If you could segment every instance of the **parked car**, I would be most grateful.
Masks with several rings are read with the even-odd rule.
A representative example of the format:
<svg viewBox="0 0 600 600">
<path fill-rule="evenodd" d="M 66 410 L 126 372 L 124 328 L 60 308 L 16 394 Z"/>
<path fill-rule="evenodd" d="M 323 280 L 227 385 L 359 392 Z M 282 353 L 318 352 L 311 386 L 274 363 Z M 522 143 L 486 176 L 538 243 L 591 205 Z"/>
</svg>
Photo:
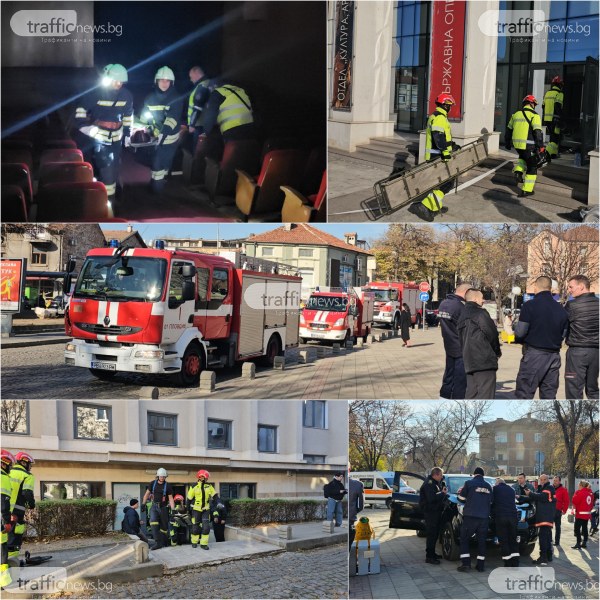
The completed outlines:
<svg viewBox="0 0 600 600">
<path fill-rule="evenodd" d="M 463 517 L 462 512 L 464 504 L 457 499 L 457 492 L 471 476 L 464 474 L 445 474 L 444 479 L 449 495 L 445 500 L 442 516 L 440 534 L 440 541 L 444 558 L 453 561 L 458 561 L 460 554 L 459 546 L 460 540 L 460 531 Z M 419 537 L 425 537 L 425 520 L 423 511 L 419 506 L 419 494 L 408 494 L 400 492 L 396 492 L 392 495 L 389 528 L 414 529 Z M 517 529 L 520 556 L 529 556 L 533 551 L 538 534 L 538 530 L 535 526 L 535 506 L 528 503 L 516 504 L 518 514 Z M 427 480 L 424 476 L 413 473 L 401 471 L 395 473 L 395 481 L 402 479 L 406 481 L 419 492 L 421 485 Z M 494 519 L 491 515 L 487 538 L 488 543 L 493 541 L 496 536 Z M 485 480 L 493 486 L 496 479 L 487 476 Z M 476 541 L 473 536 L 472 542 Z"/>
</svg>

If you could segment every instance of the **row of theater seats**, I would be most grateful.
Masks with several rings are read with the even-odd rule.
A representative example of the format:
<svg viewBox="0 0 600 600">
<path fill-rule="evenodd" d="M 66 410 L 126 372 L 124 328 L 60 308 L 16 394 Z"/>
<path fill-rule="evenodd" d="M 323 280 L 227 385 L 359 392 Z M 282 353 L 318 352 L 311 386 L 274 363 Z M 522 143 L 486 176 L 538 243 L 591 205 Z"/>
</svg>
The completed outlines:
<svg viewBox="0 0 600 600">
<path fill-rule="evenodd" d="M 104 184 L 94 180 L 93 165 L 84 161 L 82 152 L 76 146 L 75 141 L 68 139 L 46 139 L 38 160 L 34 161 L 33 144 L 26 140 L 13 139 L 2 142 L 2 163 L 1 167 L 2 185 L 1 193 L 2 205 L 2 222 L 50 222 L 54 221 L 67 222 L 112 220 L 112 213 Z"/>
<path fill-rule="evenodd" d="M 285 215 L 297 215 L 299 221 L 326 221 L 326 204 L 325 199 L 327 182 L 325 166 L 325 147 L 315 147 L 309 151 L 296 148 L 272 148 L 268 141 L 262 149 L 258 142 L 253 140 L 226 142 L 222 158 L 219 162 L 206 156 L 206 167 L 204 177 L 205 186 L 212 201 L 216 203 L 219 196 L 235 196 L 235 202 L 238 209 L 246 219 L 254 218 L 265 220 L 286 220 Z"/>
</svg>

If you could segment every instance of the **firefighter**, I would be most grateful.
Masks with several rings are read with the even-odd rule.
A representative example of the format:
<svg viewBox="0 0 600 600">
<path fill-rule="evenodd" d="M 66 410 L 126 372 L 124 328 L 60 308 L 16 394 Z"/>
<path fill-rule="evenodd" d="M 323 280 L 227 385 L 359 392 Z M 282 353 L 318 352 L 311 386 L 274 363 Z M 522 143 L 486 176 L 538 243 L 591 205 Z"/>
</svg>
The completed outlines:
<svg viewBox="0 0 600 600">
<path fill-rule="evenodd" d="M 25 510 L 35 508 L 34 490 L 35 482 L 34 476 L 31 473 L 31 467 L 35 462 L 32 456 L 25 452 L 18 452 L 15 457 L 15 465 L 10 469 L 11 491 L 11 505 L 13 528 L 9 533 L 8 544 L 8 557 L 15 557 L 19 555 L 23 536 L 26 528 L 25 523 Z"/>
<path fill-rule="evenodd" d="M 192 547 L 196 548 L 200 540 L 200 547 L 205 550 L 209 549 L 208 545 L 210 529 L 210 508 L 211 500 L 216 493 L 212 485 L 208 481 L 210 475 L 208 471 L 200 469 L 197 473 L 197 484 L 188 490 L 187 497 L 189 501 L 193 500 L 192 513 L 192 533 L 191 537 Z"/>
<path fill-rule="evenodd" d="M 544 96 L 543 105 L 543 123 L 546 127 L 546 131 L 550 139 L 546 148 L 551 158 L 557 158 L 559 153 L 561 126 L 560 124 L 563 110 L 564 100 L 564 95 L 563 91 L 564 83 L 560 76 L 555 76 L 552 80 L 551 87 Z"/>
<path fill-rule="evenodd" d="M 188 99 L 187 120 L 188 129 L 192 136 L 192 154 L 194 153 L 199 136 L 204 132 L 202 121 L 202 112 L 206 105 L 212 88 L 212 82 L 205 74 L 203 70 L 200 66 L 193 66 L 189 72 L 189 77 L 193 87 Z"/>
<path fill-rule="evenodd" d="M 145 504 L 151 496 L 152 498 L 152 504 L 149 517 L 153 537 L 156 544 L 156 550 L 165 547 L 168 543 L 169 515 L 169 507 L 174 511 L 174 504 L 173 491 L 171 485 L 167 482 L 168 472 L 163 468 L 159 468 L 156 473 L 155 480 L 148 485 L 142 503 Z"/>
<path fill-rule="evenodd" d="M 425 161 L 431 162 L 440 158 L 444 162 L 449 162 L 453 150 L 459 149 L 459 146 L 452 142 L 452 137 L 448 114 L 455 102 L 454 98 L 449 94 L 443 93 L 437 96 L 435 103 L 437 108 L 428 118 L 426 129 Z M 409 211 L 428 222 L 433 222 L 435 215 L 447 213 L 447 207 L 444 207 L 442 201 L 445 195 L 453 187 L 453 179 L 431 191 L 422 201 L 411 204 Z"/>
<path fill-rule="evenodd" d="M 556 509 L 556 500 L 554 487 L 550 483 L 548 476 L 545 473 L 539 476 L 539 484 L 536 492 L 532 492 L 526 488 L 525 493 L 531 501 L 535 502 L 536 506 L 535 519 L 535 526 L 539 528 L 539 537 L 540 555 L 538 559 L 533 561 L 535 565 L 545 565 L 552 560 L 553 555 L 552 542 L 552 531 Z"/>
<path fill-rule="evenodd" d="M 544 155 L 545 151 L 543 143 L 543 136 L 540 116 L 534 111 L 538 103 L 534 95 L 526 95 L 522 102 L 523 108 L 512 115 L 507 127 L 505 135 L 505 149 L 510 150 L 513 146 L 517 151 L 519 158 L 513 169 L 517 182 L 523 184 L 519 196 L 524 197 L 533 195 L 535 183 L 537 176 L 537 170 L 539 155 Z"/>
<path fill-rule="evenodd" d="M 516 496 L 515 491 L 512 487 L 508 486 L 502 478 L 498 477 L 493 489 L 492 500 L 492 509 L 496 526 L 496 534 L 500 543 L 504 567 L 518 567 L 520 554 L 517 539 L 517 532 L 518 512 L 516 506 Z"/>
<path fill-rule="evenodd" d="M 171 545 L 173 546 L 179 543 L 184 543 L 189 542 L 189 532 L 192 526 L 191 519 L 185 506 L 185 500 L 183 495 L 179 494 L 174 496 L 174 510 L 171 515 L 169 526 L 169 534 Z"/>
<path fill-rule="evenodd" d="M 174 87 L 175 76 L 172 70 L 166 65 L 157 70 L 155 77 L 155 90 L 146 97 L 140 120 L 150 127 L 153 137 L 158 138 L 158 143 L 154 150 L 151 169 L 151 190 L 155 193 L 162 192 L 166 184 L 166 179 L 172 164 L 178 145 L 180 130 L 180 117 L 182 110 L 182 101 Z"/>
<path fill-rule="evenodd" d="M 76 118 L 80 131 L 91 138 L 93 142 L 93 161 L 97 179 L 105 184 L 109 201 L 114 203 L 116 193 L 122 144 L 128 147 L 130 139 L 130 132 L 133 121 L 133 102 L 131 93 L 122 85 L 128 81 L 127 71 L 122 64 L 110 64 L 105 67 L 101 88 L 76 108 Z"/>
<path fill-rule="evenodd" d="M 0 588 L 6 588 L 12 581 L 9 569 L 8 558 L 8 535 L 11 531 L 14 524 L 11 515 L 11 496 L 12 490 L 11 481 L 9 473 L 15 462 L 15 458 L 9 451 L 2 449 L 1 452 L 1 505 L 2 521 L 1 544 L 0 586 Z"/>
<path fill-rule="evenodd" d="M 225 525 L 227 514 L 227 510 L 224 503 L 216 492 L 212 499 L 211 506 L 213 525 L 213 529 L 216 542 L 225 542 Z"/>
</svg>

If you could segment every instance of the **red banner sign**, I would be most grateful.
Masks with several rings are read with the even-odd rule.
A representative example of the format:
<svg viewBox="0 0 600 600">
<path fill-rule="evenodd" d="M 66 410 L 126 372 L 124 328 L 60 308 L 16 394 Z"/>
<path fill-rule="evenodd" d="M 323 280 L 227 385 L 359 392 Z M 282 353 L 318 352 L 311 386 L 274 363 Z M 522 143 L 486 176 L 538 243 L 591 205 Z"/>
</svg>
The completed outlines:
<svg viewBox="0 0 600 600">
<path fill-rule="evenodd" d="M 465 0 L 433 0 L 433 8 L 431 41 L 431 64 L 429 106 L 429 115 L 436 109 L 435 98 L 442 93 L 450 93 L 456 101 L 449 114 L 450 118 L 460 120 L 462 115 L 462 98 L 466 4 Z"/>
<path fill-rule="evenodd" d="M 2 259 L 0 265 L 0 310 L 8 312 L 19 312 L 22 293 L 22 287 L 24 283 L 25 259 Z"/>
</svg>

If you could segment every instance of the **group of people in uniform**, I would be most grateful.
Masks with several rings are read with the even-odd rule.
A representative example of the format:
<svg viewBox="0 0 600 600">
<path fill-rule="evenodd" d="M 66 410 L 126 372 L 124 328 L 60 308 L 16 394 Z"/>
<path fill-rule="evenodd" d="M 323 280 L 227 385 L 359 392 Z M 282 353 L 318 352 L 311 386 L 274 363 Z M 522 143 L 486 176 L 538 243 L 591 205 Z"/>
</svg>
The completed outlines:
<svg viewBox="0 0 600 600">
<path fill-rule="evenodd" d="M 477 544 L 476 571 L 484 572 L 490 517 L 495 518 L 495 542 L 499 544 L 504 567 L 519 567 L 520 559 L 517 524 L 519 519 L 517 504 L 535 504 L 535 526 L 538 530 L 539 557 L 533 560 L 534 565 L 545 565 L 553 560 L 553 546 L 560 546 L 562 516 L 569 510 L 569 495 L 559 476 L 555 476 L 551 484 L 548 474 L 540 474 L 536 489 L 528 482 L 524 473 L 520 473 L 515 484 L 510 487 L 502 477 L 496 477 L 493 487 L 484 477 L 485 473 L 481 466 L 473 470 L 473 475 L 457 492 L 457 500 L 462 503 L 462 520 L 460 532 L 460 566 L 456 569 L 462 573 L 472 570 L 470 546 L 471 539 L 475 537 Z M 439 539 L 443 512 L 448 492 L 444 482 L 444 474 L 442 468 L 434 467 L 421 490 L 421 506 L 424 512 L 426 529 L 426 563 L 440 564 L 441 555 L 435 553 L 436 544 Z M 588 482 L 584 480 L 580 484 L 571 501 L 575 515 L 575 534 L 577 542 L 573 549 L 586 548 L 588 537 L 587 523 L 591 518 L 594 505 L 594 495 Z M 553 543 L 552 536 L 553 529 L 555 533 Z"/>
<path fill-rule="evenodd" d="M 564 82 L 560 76 L 552 78 L 551 87 L 544 96 L 542 118 L 535 110 L 538 102 L 534 95 L 528 94 L 522 99 L 522 108 L 514 113 L 508 122 L 505 134 L 505 146 L 507 150 L 515 149 L 519 157 L 513 169 L 517 183 L 521 185 L 519 197 L 533 196 L 538 168 L 559 155 L 562 116 L 564 100 Z M 456 102 L 450 93 L 441 93 L 435 99 L 436 109 L 428 118 L 426 128 L 425 160 L 429 162 L 440 160 L 447 163 L 452 157 L 452 153 L 460 150 L 460 146 L 453 141 L 449 113 Z M 454 179 L 450 179 L 427 194 L 425 198 L 411 205 L 409 211 L 427 222 L 433 222 L 435 216 L 446 213 L 448 209 L 443 204 L 444 195 L 454 186 Z M 542 124 L 545 126 L 549 141 L 545 147 Z"/>
<path fill-rule="evenodd" d="M 162 66 L 155 72 L 153 89 L 146 97 L 137 118 L 134 118 L 133 96 L 125 85 L 128 81 L 128 71 L 122 64 L 109 64 L 104 69 L 101 84 L 91 93 L 82 98 L 75 112 L 76 127 L 86 138 L 84 151 L 93 163 L 97 179 L 105 185 L 110 203 L 114 203 L 116 198 L 122 147 L 145 145 L 152 151 L 150 191 L 159 194 L 163 192 L 183 132 L 188 131 L 191 137 L 192 154 L 200 139 L 204 139 L 217 125 L 224 142 L 233 139 L 248 139 L 254 137 L 254 121 L 252 104 L 246 91 L 236 85 L 224 84 L 208 77 L 200 66 L 194 66 L 188 71 L 193 90 L 182 95 L 175 88 L 175 73 L 169 66 Z"/>
</svg>

